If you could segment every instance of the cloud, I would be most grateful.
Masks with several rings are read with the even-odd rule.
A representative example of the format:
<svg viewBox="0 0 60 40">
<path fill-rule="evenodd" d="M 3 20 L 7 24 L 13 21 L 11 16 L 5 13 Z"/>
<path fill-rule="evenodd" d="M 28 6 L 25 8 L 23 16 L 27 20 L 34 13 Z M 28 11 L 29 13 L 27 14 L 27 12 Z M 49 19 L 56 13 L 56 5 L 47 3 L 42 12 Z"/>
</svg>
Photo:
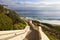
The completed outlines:
<svg viewBox="0 0 60 40">
<path fill-rule="evenodd" d="M 39 3 L 31 2 L 18 2 L 20 3 L 16 3 L 14 4 L 18 6 L 19 5 L 21 7 L 60 7 L 60 2 L 37 2 Z"/>
<path fill-rule="evenodd" d="M 10 0 L 0 0 L 0 4 L 9 5 L 7 7 L 14 10 L 41 10 L 41 11 L 37 13 L 36 12 L 33 14 L 38 15 L 37 14 L 42 17 L 44 16 L 47 17 L 52 17 L 50 16 L 54 17 L 53 16 L 59 17 L 60 15 L 60 1 L 58 2 L 47 2 L 47 0 L 46 1 L 36 2 L 32 2 L 28 1 L 24 2 L 20 1 L 16 1 L 12 0 L 14 1 Z M 23 12 L 21 13 L 27 13 L 25 14 L 31 13 L 29 15 L 33 13 L 27 12 Z M 33 16 L 35 15 L 31 15 Z"/>
<path fill-rule="evenodd" d="M 8 0 L 0 0 L 0 4 L 3 4 L 8 5 L 9 8 L 14 9 L 28 9 L 32 8 L 32 9 L 45 10 L 60 10 L 60 2 L 46 2 L 47 0 L 46 1 L 36 2 L 32 2 L 28 1 L 24 2 L 20 1 Z"/>
<path fill-rule="evenodd" d="M 54 6 L 57 7 L 60 6 L 60 2 L 44 2 L 47 1 L 47 0 L 44 1 L 44 0 L 42 2 L 40 2 L 41 0 L 39 2 L 30 2 L 30 1 L 22 2 L 22 1 L 18 1 L 16 0 L 14 1 L 14 0 L 0 0 L 0 4 L 5 4 L 5 5 L 12 6 L 12 7 L 54 7 Z M 16 1 L 17 1 L 17 2 Z"/>
<path fill-rule="evenodd" d="M 34 13 L 35 15 L 30 15 L 30 14 L 33 14 L 29 12 L 25 12 L 21 14 L 27 14 L 31 16 L 35 16 L 35 15 L 38 15 L 42 17 L 60 17 L 60 2 L 39 2 L 37 3 L 37 2 L 29 2 L 27 1 L 27 2 L 22 2 L 20 1 L 20 2 L 12 2 L 12 3 L 9 3 L 9 6 L 11 9 L 14 9 L 14 10 L 31 10 L 32 9 L 32 10 L 43 10 L 37 13 Z M 28 13 L 29 13 L 29 14 Z"/>
<path fill-rule="evenodd" d="M 0 0 L 0 4 L 9 5 L 13 5 L 11 6 L 16 5 L 16 0 Z"/>
</svg>

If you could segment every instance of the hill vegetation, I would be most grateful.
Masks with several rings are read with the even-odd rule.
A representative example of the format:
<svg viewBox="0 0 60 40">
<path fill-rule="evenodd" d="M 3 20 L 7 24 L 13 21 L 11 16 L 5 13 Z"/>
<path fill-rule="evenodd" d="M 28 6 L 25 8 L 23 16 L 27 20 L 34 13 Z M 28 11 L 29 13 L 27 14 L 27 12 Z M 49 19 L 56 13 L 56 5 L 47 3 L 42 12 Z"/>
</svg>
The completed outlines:
<svg viewBox="0 0 60 40">
<path fill-rule="evenodd" d="M 5 8 L 4 7 L 3 5 L 0 5 L 0 30 L 17 30 L 25 28 L 26 25 L 23 19 L 21 19 L 19 15 L 15 12 Z"/>
<path fill-rule="evenodd" d="M 47 34 L 47 36 L 50 38 L 50 40 L 59 40 L 60 39 L 60 25 L 55 25 L 56 24 L 40 23 L 48 27 L 48 28 L 46 28 L 43 25 L 42 28 L 46 35 Z M 49 29 L 48 29 L 49 28 Z"/>
<path fill-rule="evenodd" d="M 60 38 L 60 25 L 51 24 L 47 23 L 43 23 L 36 20 L 32 20 L 33 24 L 36 26 L 41 26 L 43 31 L 49 38 L 51 40 L 59 40 Z M 45 26 L 42 26 L 43 24 Z M 41 25 L 41 24 L 42 24 L 42 25 Z"/>
</svg>

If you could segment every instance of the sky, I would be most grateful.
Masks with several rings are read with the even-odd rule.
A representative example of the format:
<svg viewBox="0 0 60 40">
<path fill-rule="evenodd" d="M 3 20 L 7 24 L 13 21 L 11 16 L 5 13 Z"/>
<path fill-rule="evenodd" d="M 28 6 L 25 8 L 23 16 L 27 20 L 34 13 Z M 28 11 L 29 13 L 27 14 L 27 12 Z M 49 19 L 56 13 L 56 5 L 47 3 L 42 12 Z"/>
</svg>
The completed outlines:
<svg viewBox="0 0 60 40">
<path fill-rule="evenodd" d="M 57 5 L 58 8 L 60 6 L 60 0 L 0 0 L 0 4 L 4 4 L 10 6 L 10 7 L 46 7 L 47 6 L 47 7 L 56 6 Z M 58 4 L 58 5 L 57 4 Z"/>
<path fill-rule="evenodd" d="M 37 6 L 35 5 L 42 6 L 43 3 L 45 5 L 43 6 L 50 4 L 60 4 L 60 0 L 0 0 L 0 4 L 11 5 L 26 5 L 35 6 L 33 5 Z"/>
<path fill-rule="evenodd" d="M 0 0 L 0 4 L 8 5 L 8 8 L 14 9 L 14 10 L 27 9 L 34 9 L 43 10 L 45 12 L 40 12 L 43 14 L 49 16 L 53 15 L 56 16 L 60 16 L 60 0 Z M 52 9 L 53 11 L 54 12 L 51 11 Z"/>
<path fill-rule="evenodd" d="M 30 9 L 31 7 L 35 9 L 44 10 L 60 10 L 60 0 L 0 0 L 0 4 L 8 5 L 9 8 L 13 9 L 17 9 L 24 8 L 22 9 L 26 8 Z"/>
</svg>

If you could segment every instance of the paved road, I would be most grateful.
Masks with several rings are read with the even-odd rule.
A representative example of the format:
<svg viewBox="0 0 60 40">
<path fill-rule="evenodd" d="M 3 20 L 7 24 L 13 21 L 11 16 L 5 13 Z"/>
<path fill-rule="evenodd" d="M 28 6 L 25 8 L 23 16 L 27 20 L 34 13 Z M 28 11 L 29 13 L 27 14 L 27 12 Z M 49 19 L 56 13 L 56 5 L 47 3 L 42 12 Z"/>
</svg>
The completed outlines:
<svg viewBox="0 0 60 40">
<path fill-rule="evenodd" d="M 27 35 L 24 39 L 25 40 L 40 40 L 40 38 L 39 27 L 35 27 L 32 23 L 28 23 L 30 27 L 30 30 Z"/>
</svg>

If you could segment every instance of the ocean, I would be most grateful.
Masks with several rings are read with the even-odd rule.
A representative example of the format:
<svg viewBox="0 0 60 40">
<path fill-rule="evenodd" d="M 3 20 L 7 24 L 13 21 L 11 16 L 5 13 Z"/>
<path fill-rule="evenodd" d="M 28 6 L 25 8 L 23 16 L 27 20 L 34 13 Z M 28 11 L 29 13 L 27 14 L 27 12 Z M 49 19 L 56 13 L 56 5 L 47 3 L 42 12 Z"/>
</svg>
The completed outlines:
<svg viewBox="0 0 60 40">
<path fill-rule="evenodd" d="M 53 13 L 53 14 L 48 15 L 41 13 L 46 11 L 41 10 L 15 10 L 20 16 L 29 18 L 30 19 L 38 20 L 38 21 L 46 23 L 55 24 L 60 25 L 60 16 L 58 15 L 53 15 L 54 13 L 53 12 L 49 11 L 48 14 L 49 14 L 49 12 Z M 54 11 L 58 13 L 60 11 Z"/>
<path fill-rule="evenodd" d="M 25 10 L 18 9 L 20 10 L 14 9 L 16 10 L 10 9 L 18 13 L 20 16 L 30 18 L 28 19 L 40 20 L 38 21 L 47 23 L 60 25 L 60 10 L 29 10 L 23 9 Z"/>
<path fill-rule="evenodd" d="M 60 11 L 58 10 L 59 11 L 55 10 L 51 10 L 47 11 L 41 10 L 13 10 L 16 11 L 20 16 L 24 17 L 28 17 L 41 20 L 41 19 L 48 20 L 60 20 L 60 13 L 59 15 Z"/>
</svg>

